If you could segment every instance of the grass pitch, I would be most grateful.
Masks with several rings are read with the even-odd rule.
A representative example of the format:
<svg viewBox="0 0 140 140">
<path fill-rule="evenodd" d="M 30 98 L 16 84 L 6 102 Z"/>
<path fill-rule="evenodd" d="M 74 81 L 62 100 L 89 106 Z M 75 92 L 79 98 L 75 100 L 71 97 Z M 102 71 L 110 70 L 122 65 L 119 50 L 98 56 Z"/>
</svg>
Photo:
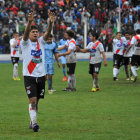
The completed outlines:
<svg viewBox="0 0 140 140">
<path fill-rule="evenodd" d="M 100 72 L 99 83 L 102 91 L 94 93 L 89 92 L 92 86 L 92 81 L 91 77 L 88 73 L 88 62 L 77 62 L 76 72 L 77 88 L 77 92 L 62 92 L 61 90 L 67 86 L 67 83 L 62 82 L 62 72 L 56 67 L 55 74 L 53 78 L 53 87 L 58 91 L 51 95 L 47 95 L 47 82 L 46 85 L 46 92 L 45 99 L 40 101 L 39 105 L 38 122 L 40 126 L 40 131 L 37 133 L 32 132 L 34 131 L 28 129 L 29 124 L 28 103 L 28 99 L 24 87 L 22 73 L 22 64 L 20 64 L 19 70 L 21 81 L 14 81 L 11 79 L 12 75 L 12 64 L 0 64 L 0 140 L 140 140 L 140 79 L 135 84 L 129 81 L 125 81 L 125 74 L 122 68 L 119 77 L 119 81 L 114 82 L 112 79 L 112 62 L 108 62 L 108 67 L 102 67 Z M 139 70 L 138 73 L 140 74 Z"/>
</svg>

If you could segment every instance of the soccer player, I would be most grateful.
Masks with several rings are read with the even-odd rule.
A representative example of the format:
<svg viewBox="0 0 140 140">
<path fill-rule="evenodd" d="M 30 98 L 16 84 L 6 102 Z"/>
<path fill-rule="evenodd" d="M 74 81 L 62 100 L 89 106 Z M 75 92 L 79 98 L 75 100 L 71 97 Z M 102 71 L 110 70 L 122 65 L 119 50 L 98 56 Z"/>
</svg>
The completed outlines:
<svg viewBox="0 0 140 140">
<path fill-rule="evenodd" d="M 47 42 L 45 46 L 45 64 L 46 78 L 48 82 L 48 93 L 51 94 L 55 91 L 57 91 L 52 88 L 52 77 L 54 74 L 54 62 L 53 55 L 54 55 L 57 62 L 59 69 L 60 67 L 60 65 L 57 54 L 58 52 L 56 47 L 56 43 L 52 41 L 53 37 L 54 36 L 50 35 L 47 40 Z"/>
<path fill-rule="evenodd" d="M 64 88 L 64 91 L 76 91 L 76 82 L 75 75 L 76 59 L 76 52 L 75 54 L 76 48 L 76 43 L 74 39 L 74 32 L 71 30 L 67 30 L 65 33 L 65 37 L 67 40 L 67 41 L 64 46 L 62 46 L 57 49 L 58 51 L 62 50 L 66 48 L 67 50 L 68 51 L 64 53 L 60 53 L 58 54 L 59 58 L 61 56 L 66 56 L 67 73 L 68 75 L 68 86 L 65 90 Z"/>
<path fill-rule="evenodd" d="M 97 40 L 98 38 L 98 34 L 96 32 L 92 31 L 90 35 L 90 39 L 91 41 L 85 49 L 82 49 L 78 48 L 78 51 L 83 52 L 83 53 L 90 52 L 90 58 L 89 73 L 90 74 L 92 75 L 93 82 L 93 86 L 91 90 L 93 92 L 99 91 L 100 89 L 100 88 L 98 84 L 98 77 L 101 66 L 102 59 L 101 54 L 102 54 L 104 61 L 104 66 L 107 66 L 106 56 L 105 56 L 103 44 L 99 41 Z"/>
<path fill-rule="evenodd" d="M 123 62 L 124 66 L 127 79 L 125 80 L 131 80 L 129 79 L 134 80 L 133 77 L 133 75 L 130 67 L 130 75 L 129 77 L 128 66 L 129 64 L 131 68 L 130 62 L 132 57 L 133 49 L 132 47 L 131 49 L 127 54 L 126 51 L 130 45 L 130 44 L 132 37 L 130 32 L 125 32 L 125 42 L 124 47 L 123 58 Z"/>
<path fill-rule="evenodd" d="M 113 79 L 114 81 L 118 80 L 117 76 L 118 76 L 120 69 L 120 68 L 123 63 L 123 58 L 124 46 L 125 40 L 126 39 L 122 38 L 122 33 L 121 32 L 117 32 L 117 34 L 116 38 L 113 39 L 113 63 L 114 61 L 113 74 L 114 78 Z"/>
<path fill-rule="evenodd" d="M 37 26 L 31 26 L 32 22 L 34 19 L 34 14 L 32 11 L 30 14 L 29 12 L 28 19 L 27 26 L 26 26 L 22 41 L 21 42 L 21 46 L 23 58 L 23 72 L 25 89 L 29 99 L 29 113 L 31 121 L 30 126 L 29 128 L 33 129 L 34 132 L 38 132 L 39 128 L 39 126 L 37 123 L 37 117 L 38 103 L 40 98 L 44 98 L 45 90 L 45 77 L 44 52 L 44 48 L 47 40 L 50 34 L 52 29 L 52 25 L 54 20 L 54 14 L 52 13 L 49 14 L 49 24 L 47 29 L 45 33 L 42 37 L 38 38 L 39 36 L 39 34 Z"/>
<path fill-rule="evenodd" d="M 66 70 L 65 71 L 66 60 L 65 56 L 61 56 L 62 69 L 64 77 L 63 77 L 62 81 L 67 81 Z M 61 46 L 65 45 L 66 41 L 65 37 L 61 39 L 58 44 L 59 46 L 57 47 L 61 47 Z M 65 47 L 62 51 L 61 49 L 61 53 L 65 53 L 67 50 Z"/>
<path fill-rule="evenodd" d="M 13 37 L 10 41 L 11 54 L 11 58 L 13 65 L 13 80 L 20 80 L 20 78 L 18 76 L 18 64 L 19 58 L 20 44 L 20 40 L 18 32 L 15 32 L 13 35 Z"/>
<path fill-rule="evenodd" d="M 135 67 L 136 65 L 140 66 L 140 29 L 139 29 L 137 30 L 136 31 L 136 35 L 134 36 L 133 37 L 131 41 L 131 43 L 129 47 L 128 48 L 127 52 L 128 54 L 130 50 L 133 46 L 134 48 L 133 55 L 131 61 L 131 66 L 132 64 L 131 69 L 134 76 L 135 76 L 134 81 L 135 83 L 137 79 L 137 75 L 138 77 Z"/>
</svg>

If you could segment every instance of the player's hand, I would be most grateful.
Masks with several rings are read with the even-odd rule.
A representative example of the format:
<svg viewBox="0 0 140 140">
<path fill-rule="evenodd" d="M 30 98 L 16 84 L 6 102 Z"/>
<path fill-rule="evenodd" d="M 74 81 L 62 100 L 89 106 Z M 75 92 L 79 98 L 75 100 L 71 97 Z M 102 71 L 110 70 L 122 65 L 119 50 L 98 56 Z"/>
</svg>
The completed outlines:
<svg viewBox="0 0 140 140">
<path fill-rule="evenodd" d="M 80 47 L 78 46 L 76 46 L 76 51 L 79 52 L 80 51 Z"/>
<path fill-rule="evenodd" d="M 107 61 L 104 61 L 104 65 L 106 68 L 107 64 Z"/>
<path fill-rule="evenodd" d="M 30 12 L 28 15 L 28 21 L 31 22 L 34 20 L 34 12 Z"/>
<path fill-rule="evenodd" d="M 57 65 L 58 63 L 58 67 L 60 70 L 61 66 L 61 65 L 58 61 Z"/>
<path fill-rule="evenodd" d="M 55 19 L 55 13 L 54 12 L 50 12 L 49 17 L 50 22 L 52 22 L 53 23 Z"/>
</svg>

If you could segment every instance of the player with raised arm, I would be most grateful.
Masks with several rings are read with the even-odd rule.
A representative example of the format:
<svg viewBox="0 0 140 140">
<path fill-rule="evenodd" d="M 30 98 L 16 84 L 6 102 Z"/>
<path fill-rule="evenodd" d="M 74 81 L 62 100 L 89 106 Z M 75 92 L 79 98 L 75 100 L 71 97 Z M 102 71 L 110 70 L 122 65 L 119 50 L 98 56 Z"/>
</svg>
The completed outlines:
<svg viewBox="0 0 140 140">
<path fill-rule="evenodd" d="M 32 11 L 30 14 L 29 12 L 28 19 L 27 26 L 26 26 L 22 41 L 21 42 L 21 46 L 23 58 L 23 72 L 25 89 L 29 99 L 29 110 L 30 120 L 31 118 L 30 128 L 32 128 L 34 132 L 38 132 L 39 128 L 39 126 L 37 123 L 37 119 L 38 103 L 40 98 L 44 98 L 45 90 L 45 77 L 44 52 L 44 48 L 47 40 L 50 34 L 52 29 L 52 25 L 54 20 L 54 13 L 50 13 L 49 16 L 49 24 L 47 29 L 44 35 L 39 38 L 39 34 L 37 26 L 31 26 L 32 22 L 34 19 L 34 14 Z"/>
<path fill-rule="evenodd" d="M 118 32 L 116 38 L 113 39 L 113 64 L 114 62 L 113 67 L 113 80 L 115 81 L 119 79 L 117 77 L 120 71 L 120 68 L 123 63 L 123 59 L 124 45 L 125 40 L 126 39 L 122 38 L 122 33 L 120 32 Z"/>
<path fill-rule="evenodd" d="M 80 49 L 80 48 L 77 50 L 83 53 L 90 52 L 90 58 L 89 73 L 90 74 L 92 75 L 93 82 L 93 86 L 91 90 L 93 92 L 99 91 L 100 89 L 100 88 L 98 84 L 98 79 L 99 73 L 101 66 L 102 59 L 101 54 L 102 54 L 104 61 L 104 66 L 107 66 L 106 56 L 105 56 L 103 44 L 99 41 L 96 39 L 98 39 L 98 35 L 97 33 L 93 31 L 92 33 L 91 31 L 90 38 L 91 41 L 85 49 Z"/>
<path fill-rule="evenodd" d="M 11 58 L 13 65 L 13 80 L 20 80 L 20 79 L 18 75 L 18 64 L 19 58 L 20 44 L 20 40 L 18 32 L 14 32 L 16 33 L 13 33 L 13 37 L 10 41 L 11 54 Z"/>
<path fill-rule="evenodd" d="M 76 80 L 75 75 L 76 59 L 76 52 L 75 54 L 76 48 L 76 43 L 74 39 L 74 32 L 71 30 L 67 30 L 65 33 L 65 37 L 67 40 L 67 42 L 63 46 L 58 48 L 57 50 L 59 51 L 65 49 L 66 47 L 67 51 L 68 52 L 63 53 L 59 53 L 58 55 L 59 57 L 62 56 L 66 56 L 67 73 L 68 75 L 68 86 L 65 90 L 64 88 L 64 91 L 76 91 Z"/>
<path fill-rule="evenodd" d="M 59 69 L 60 67 L 60 65 L 59 60 L 57 54 L 58 52 L 56 47 L 56 43 L 52 41 L 53 37 L 54 36 L 50 35 L 47 40 L 47 42 L 45 46 L 45 67 L 46 75 L 46 79 L 48 82 L 48 93 L 51 94 L 56 91 L 56 89 L 55 91 L 52 87 L 52 78 L 54 74 L 54 60 L 53 55 L 54 55 L 57 62 Z"/>
<path fill-rule="evenodd" d="M 135 66 L 138 66 L 136 65 L 140 66 L 140 29 L 139 29 L 137 30 L 136 31 L 136 35 L 134 36 L 133 37 L 131 41 L 131 43 L 129 47 L 128 48 L 127 52 L 128 54 L 130 50 L 133 46 L 134 48 L 133 55 L 131 61 L 131 66 L 132 64 L 131 69 L 134 76 L 135 76 L 134 81 L 135 83 L 137 79 L 137 75 L 138 76 L 136 71 Z"/>
</svg>

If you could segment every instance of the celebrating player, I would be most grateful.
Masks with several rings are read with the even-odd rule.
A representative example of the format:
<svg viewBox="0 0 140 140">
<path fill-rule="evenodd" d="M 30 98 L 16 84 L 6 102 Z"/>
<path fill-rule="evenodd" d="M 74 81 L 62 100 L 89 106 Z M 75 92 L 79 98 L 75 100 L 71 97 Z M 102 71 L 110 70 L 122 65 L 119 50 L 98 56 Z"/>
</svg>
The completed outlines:
<svg viewBox="0 0 140 140">
<path fill-rule="evenodd" d="M 32 128 L 34 132 L 38 132 L 39 128 L 39 126 L 37 123 L 37 117 L 38 103 L 40 98 L 44 98 L 45 88 L 45 77 L 44 52 L 44 48 L 47 40 L 50 34 L 52 29 L 52 25 L 54 20 L 54 14 L 52 13 L 49 14 L 49 23 L 48 28 L 43 36 L 43 37 L 38 38 L 39 36 L 39 34 L 37 26 L 31 26 L 32 22 L 34 19 L 34 14 L 32 11 L 30 14 L 29 12 L 28 19 L 27 26 L 26 26 L 22 41 L 21 40 L 21 45 L 23 57 L 23 67 L 24 83 L 25 87 L 29 100 L 29 113 L 31 121 L 30 126 L 30 128 Z"/>
<path fill-rule="evenodd" d="M 85 49 L 80 49 L 79 47 L 78 51 L 83 52 L 83 53 L 90 52 L 90 58 L 89 73 L 90 74 L 92 75 L 93 82 L 93 86 L 91 90 L 93 92 L 99 91 L 100 89 L 99 85 L 98 84 L 98 77 L 101 66 L 102 58 L 101 59 L 101 54 L 102 54 L 104 61 L 104 66 L 107 66 L 106 56 L 105 56 L 103 44 L 99 41 L 97 40 L 98 38 L 98 34 L 94 32 L 91 32 L 90 37 L 91 42 L 88 45 Z"/>
<path fill-rule="evenodd" d="M 19 50 L 20 44 L 20 40 L 19 35 L 16 31 L 13 35 L 14 39 L 13 37 L 10 41 L 11 55 L 11 59 L 14 67 L 13 68 L 13 80 L 20 80 L 20 78 L 18 76 L 18 66 L 19 56 L 19 52 L 20 48 Z"/>
<path fill-rule="evenodd" d="M 118 76 L 120 69 L 121 64 L 122 66 L 123 60 L 123 56 L 124 46 L 125 40 L 126 39 L 122 38 L 122 33 L 120 32 L 118 32 L 116 38 L 113 39 L 113 63 L 114 61 L 113 74 L 114 78 L 113 79 L 114 81 L 118 80 L 117 76 Z"/>
<path fill-rule="evenodd" d="M 138 77 L 135 67 L 136 65 L 140 66 L 140 29 L 136 30 L 136 35 L 134 36 L 133 37 L 131 41 L 131 43 L 127 51 L 128 54 L 130 50 L 133 46 L 134 47 L 133 56 L 132 55 L 131 66 L 132 64 L 131 69 L 134 76 L 135 76 L 134 81 L 135 83 L 137 79 L 137 75 Z"/>
<path fill-rule="evenodd" d="M 52 42 L 53 37 L 54 36 L 50 35 L 47 40 L 47 42 L 45 46 L 45 64 L 46 78 L 48 82 L 48 93 L 51 94 L 55 91 L 57 91 L 52 88 L 52 77 L 54 74 L 54 62 L 53 55 L 54 55 L 57 62 L 59 68 L 60 68 L 60 64 L 57 56 L 57 52 L 58 52 L 56 48 L 56 43 L 54 42 Z"/>
<path fill-rule="evenodd" d="M 62 56 L 66 56 L 67 71 L 68 77 L 68 86 L 65 90 L 64 88 L 64 91 L 76 91 L 76 82 L 75 75 L 76 59 L 76 52 L 75 54 L 76 48 L 76 43 L 74 39 L 74 32 L 71 30 L 67 30 L 65 33 L 65 37 L 67 40 L 67 41 L 64 46 L 58 48 L 57 50 L 59 51 L 64 49 L 67 48 L 67 52 L 63 53 L 59 53 L 58 55 L 59 57 Z"/>
</svg>

